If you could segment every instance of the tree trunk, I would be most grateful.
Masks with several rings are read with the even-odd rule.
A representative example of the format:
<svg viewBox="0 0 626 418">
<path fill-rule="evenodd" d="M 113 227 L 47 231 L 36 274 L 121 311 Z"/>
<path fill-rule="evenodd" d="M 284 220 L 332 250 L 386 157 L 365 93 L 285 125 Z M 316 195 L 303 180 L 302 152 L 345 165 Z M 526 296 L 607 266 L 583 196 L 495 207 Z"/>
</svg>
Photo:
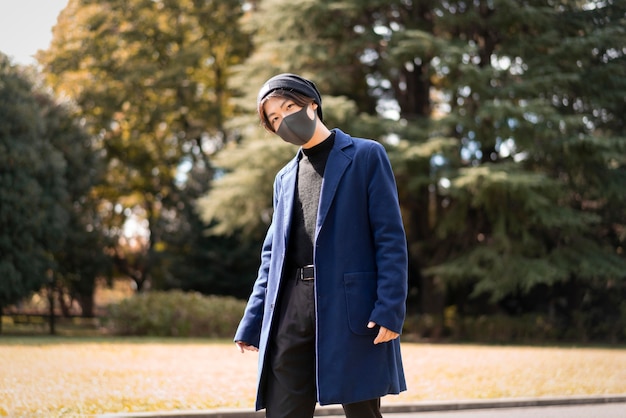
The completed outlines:
<svg viewBox="0 0 626 418">
<path fill-rule="evenodd" d="M 445 290 L 438 284 L 436 278 L 428 276 L 421 276 L 421 302 L 423 314 L 432 317 L 433 321 L 433 326 L 430 332 L 430 337 L 436 340 L 441 338 L 444 334 L 444 316 L 443 316 L 445 304 Z"/>
<path fill-rule="evenodd" d="M 90 318 L 94 317 L 94 303 L 93 294 L 89 295 L 78 295 L 77 299 L 82 311 L 82 316 L 85 317 Z"/>
<path fill-rule="evenodd" d="M 59 299 L 58 297 L 59 304 L 61 311 L 62 316 L 68 318 L 71 314 L 71 310 L 72 300 L 71 295 L 67 294 L 68 293 L 61 290 L 59 290 Z M 69 299 L 67 303 L 63 293 L 66 293 Z"/>
<path fill-rule="evenodd" d="M 48 297 L 49 305 L 49 325 L 50 335 L 56 335 L 55 324 L 54 300 L 54 288 L 52 284 L 50 284 L 49 287 Z"/>
</svg>

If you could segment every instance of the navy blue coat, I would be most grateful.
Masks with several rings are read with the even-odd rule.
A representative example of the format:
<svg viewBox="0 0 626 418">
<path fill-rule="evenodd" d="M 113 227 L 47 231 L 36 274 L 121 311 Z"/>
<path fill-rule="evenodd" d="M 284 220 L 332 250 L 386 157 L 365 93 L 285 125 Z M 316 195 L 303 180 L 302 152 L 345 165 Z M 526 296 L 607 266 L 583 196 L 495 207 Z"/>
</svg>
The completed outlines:
<svg viewBox="0 0 626 418">
<path fill-rule="evenodd" d="M 353 138 L 335 128 L 335 144 L 329 155 L 322 184 L 314 246 L 316 308 L 317 400 L 321 405 L 351 403 L 406 391 L 399 339 L 376 345 L 372 344 L 379 328 L 367 329 L 367 323 L 372 321 L 400 334 L 404 320 L 407 289 L 407 258 L 406 239 L 400 213 L 395 180 L 387 155 L 382 145 L 372 140 Z M 274 186 L 274 209 L 272 221 L 263 244 L 259 271 L 243 317 L 233 340 L 249 343 L 259 348 L 259 389 L 263 375 L 268 344 L 288 241 L 297 175 L 297 158 L 293 158 L 276 176 Z M 256 409 L 266 408 L 264 394 L 258 389 Z"/>
</svg>

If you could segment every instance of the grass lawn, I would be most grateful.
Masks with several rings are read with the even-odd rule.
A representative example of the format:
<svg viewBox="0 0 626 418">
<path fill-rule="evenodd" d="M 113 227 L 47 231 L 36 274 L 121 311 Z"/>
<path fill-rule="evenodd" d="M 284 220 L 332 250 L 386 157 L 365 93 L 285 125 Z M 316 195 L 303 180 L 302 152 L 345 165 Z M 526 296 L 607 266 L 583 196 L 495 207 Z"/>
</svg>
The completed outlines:
<svg viewBox="0 0 626 418">
<path fill-rule="evenodd" d="M 21 417 L 65 417 L 103 413 L 202 409 L 230 407 L 253 409 L 256 379 L 256 353 L 239 354 L 232 343 L 206 340 L 95 338 L 0 337 L 0 416 Z M 409 390 L 399 396 L 387 396 L 382 403 L 441 400 L 609 394 L 626 394 L 626 349 L 449 345 L 403 343 L 403 354 Z"/>
</svg>

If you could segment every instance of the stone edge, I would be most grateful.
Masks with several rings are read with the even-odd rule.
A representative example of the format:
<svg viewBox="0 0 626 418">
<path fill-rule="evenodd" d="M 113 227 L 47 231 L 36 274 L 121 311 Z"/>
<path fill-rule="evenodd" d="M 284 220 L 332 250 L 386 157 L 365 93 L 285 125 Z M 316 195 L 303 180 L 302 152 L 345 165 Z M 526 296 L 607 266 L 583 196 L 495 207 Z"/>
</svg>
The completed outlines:
<svg viewBox="0 0 626 418">
<path fill-rule="evenodd" d="M 530 407 L 599 404 L 610 403 L 626 403 L 626 395 L 603 395 L 601 396 L 582 396 L 492 399 L 478 400 L 446 401 L 425 401 L 421 402 L 385 404 L 381 406 L 381 411 L 386 414 L 420 412 L 449 411 L 461 410 Z M 125 413 L 117 413 L 96 415 L 100 418 L 260 418 L 265 416 L 263 411 L 254 412 L 248 409 L 225 409 L 204 410 L 147 412 Z M 341 406 L 333 405 L 332 406 L 316 407 L 315 416 L 323 416 L 344 415 Z"/>
</svg>

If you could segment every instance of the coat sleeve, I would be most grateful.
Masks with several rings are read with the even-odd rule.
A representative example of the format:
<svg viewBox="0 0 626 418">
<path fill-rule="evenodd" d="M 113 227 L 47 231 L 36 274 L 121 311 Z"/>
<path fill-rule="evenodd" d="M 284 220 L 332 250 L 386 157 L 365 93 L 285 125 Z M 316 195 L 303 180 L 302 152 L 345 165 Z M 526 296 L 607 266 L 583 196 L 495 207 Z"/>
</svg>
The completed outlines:
<svg viewBox="0 0 626 418">
<path fill-rule="evenodd" d="M 368 164 L 369 181 L 368 186 L 368 196 L 370 227 L 372 232 L 375 248 L 377 271 L 377 300 L 370 316 L 370 320 L 395 332 L 401 333 L 406 311 L 406 301 L 408 285 L 408 259 L 406 237 L 400 211 L 397 188 L 393 172 L 385 150 L 381 144 L 375 142 L 369 153 Z"/>
<path fill-rule="evenodd" d="M 256 280 L 249 298 L 242 318 L 235 334 L 234 341 L 241 341 L 259 348 L 260 337 L 265 307 L 266 292 L 269 273 L 269 269 L 273 242 L 275 215 L 276 211 L 274 211 L 272 222 L 269 227 L 262 246 L 261 255 L 261 261 Z M 275 180 L 274 187 L 274 208 L 276 205 L 276 191 L 277 183 Z"/>
</svg>

